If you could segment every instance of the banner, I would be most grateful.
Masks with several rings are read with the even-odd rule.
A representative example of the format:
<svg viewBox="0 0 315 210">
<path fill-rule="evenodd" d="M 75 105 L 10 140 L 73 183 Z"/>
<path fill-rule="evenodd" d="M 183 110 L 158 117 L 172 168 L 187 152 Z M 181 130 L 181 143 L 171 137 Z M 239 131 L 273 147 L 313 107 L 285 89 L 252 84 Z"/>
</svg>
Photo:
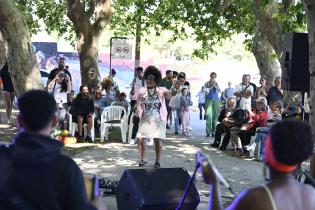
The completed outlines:
<svg viewBox="0 0 315 210">
<path fill-rule="evenodd" d="M 112 48 L 111 57 L 114 59 L 132 59 L 132 45 L 131 40 L 126 39 L 122 39 L 118 38 L 112 40 Z"/>
</svg>

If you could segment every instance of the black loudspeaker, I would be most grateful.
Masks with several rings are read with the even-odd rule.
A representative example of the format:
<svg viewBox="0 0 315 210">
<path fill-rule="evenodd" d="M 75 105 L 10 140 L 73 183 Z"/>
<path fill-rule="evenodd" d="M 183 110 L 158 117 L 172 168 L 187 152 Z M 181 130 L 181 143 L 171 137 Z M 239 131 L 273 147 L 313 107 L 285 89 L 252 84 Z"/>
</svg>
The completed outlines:
<svg viewBox="0 0 315 210">
<path fill-rule="evenodd" d="M 282 89 L 292 91 L 309 92 L 310 88 L 310 84 L 309 61 L 309 47 L 308 34 L 304 33 L 286 33 L 284 39 L 283 65 L 282 74 Z"/>
<path fill-rule="evenodd" d="M 116 198 L 118 210 L 175 210 L 180 201 L 190 177 L 186 170 L 182 168 L 161 168 L 159 169 L 129 169 L 125 170 L 119 182 Z M 192 184 L 188 194 L 180 210 L 195 210 L 200 202 L 199 194 L 194 184 Z"/>
</svg>

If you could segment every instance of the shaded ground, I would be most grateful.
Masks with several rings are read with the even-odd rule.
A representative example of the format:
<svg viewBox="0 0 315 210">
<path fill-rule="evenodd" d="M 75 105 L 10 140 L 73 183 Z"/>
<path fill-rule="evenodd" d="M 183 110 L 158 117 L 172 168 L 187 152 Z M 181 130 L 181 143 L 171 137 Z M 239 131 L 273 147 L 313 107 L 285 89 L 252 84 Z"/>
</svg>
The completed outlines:
<svg viewBox="0 0 315 210">
<path fill-rule="evenodd" d="M 187 137 L 180 135 L 173 135 L 173 131 L 168 131 L 167 137 L 163 142 L 163 151 L 161 163 L 162 167 L 182 167 L 186 169 L 190 175 L 194 172 L 195 154 L 197 150 L 209 155 L 214 163 L 225 178 L 229 180 L 234 191 L 238 194 L 241 190 L 263 183 L 262 176 L 262 164 L 255 161 L 241 159 L 240 157 L 225 153 L 210 147 L 210 142 L 208 138 L 204 137 L 204 133 L 205 121 L 198 121 L 196 112 L 191 115 L 191 124 L 193 128 L 193 137 Z M 65 148 L 66 153 L 74 158 L 84 172 L 93 173 L 97 173 L 99 177 L 105 177 L 115 180 L 119 180 L 124 170 L 128 168 L 136 168 L 139 160 L 139 156 L 136 145 L 124 144 L 118 140 L 114 134 L 111 139 L 117 140 L 96 144 L 87 144 L 89 143 L 71 145 Z M 209 187 L 203 181 L 198 172 L 195 184 L 201 195 L 201 202 L 198 208 L 200 210 L 206 210 L 208 205 L 208 199 Z M 10 127 L 0 123 L 0 141 L 5 142 L 9 142 L 18 130 L 14 127 Z M 107 206 L 109 210 L 117 210 L 115 197 L 105 197 L 104 202 Z M 152 168 L 154 163 L 155 156 L 153 147 L 147 147 L 147 157 L 149 161 L 148 167 Z M 233 195 L 223 188 L 222 200 L 226 206 L 233 200 Z M 0 110 L 1 123 L 5 119 L 3 110 Z"/>
</svg>

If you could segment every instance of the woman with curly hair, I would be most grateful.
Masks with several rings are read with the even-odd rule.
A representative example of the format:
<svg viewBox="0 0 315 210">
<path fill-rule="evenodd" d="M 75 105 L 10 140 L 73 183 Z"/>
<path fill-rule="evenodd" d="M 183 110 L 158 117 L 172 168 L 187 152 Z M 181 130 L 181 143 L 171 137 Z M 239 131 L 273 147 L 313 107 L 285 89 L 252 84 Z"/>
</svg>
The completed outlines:
<svg viewBox="0 0 315 210">
<path fill-rule="evenodd" d="M 309 185 L 303 184 L 297 181 L 294 176 L 294 172 L 298 169 L 302 162 L 307 160 L 312 153 L 314 143 L 311 128 L 309 125 L 303 122 L 294 120 L 285 120 L 277 123 L 271 128 L 266 138 L 264 149 L 264 176 L 266 184 L 254 187 L 239 194 L 232 204 L 226 209 L 233 210 L 249 210 L 253 209 L 258 210 L 287 210 L 291 209 L 298 210 L 315 210 L 315 190 Z M 219 180 L 213 168 L 206 159 L 201 159 L 197 161 L 202 165 L 202 171 L 205 182 L 210 184 L 209 210 L 220 210 L 224 209 L 220 200 L 220 194 Z"/>
<path fill-rule="evenodd" d="M 137 133 L 138 148 L 140 153 L 141 159 L 139 166 L 142 167 L 147 164 L 147 160 L 145 160 L 145 148 L 144 139 L 154 139 L 155 151 L 156 155 L 156 159 L 154 167 L 159 169 L 160 165 L 160 158 L 162 146 L 161 139 L 165 138 L 166 127 L 167 113 L 165 99 L 170 96 L 170 91 L 163 87 L 158 87 L 157 84 L 159 84 L 162 77 L 160 72 L 155 66 L 150 66 L 146 68 L 144 74 L 144 78 L 146 82 L 146 86 L 139 89 L 137 93 L 132 91 L 130 95 L 135 95 L 137 100 L 137 114 L 140 118 L 139 129 Z"/>
</svg>

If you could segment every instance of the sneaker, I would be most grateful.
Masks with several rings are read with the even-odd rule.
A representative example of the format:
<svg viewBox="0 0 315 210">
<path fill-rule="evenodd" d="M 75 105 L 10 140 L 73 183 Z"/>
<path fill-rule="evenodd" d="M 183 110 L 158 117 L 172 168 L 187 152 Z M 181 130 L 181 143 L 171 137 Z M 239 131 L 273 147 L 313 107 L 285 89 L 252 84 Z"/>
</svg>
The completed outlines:
<svg viewBox="0 0 315 210">
<path fill-rule="evenodd" d="M 170 129 L 170 126 L 168 125 L 166 125 L 166 129 Z"/>
<path fill-rule="evenodd" d="M 211 144 L 211 148 L 212 147 L 218 148 L 219 146 L 219 144 L 218 143 L 215 143 Z"/>
<path fill-rule="evenodd" d="M 85 141 L 87 141 L 89 143 L 93 143 L 93 141 L 91 137 L 91 135 L 90 137 L 89 135 L 85 137 Z"/>
<path fill-rule="evenodd" d="M 146 160 L 141 160 L 139 163 L 139 167 L 146 167 L 144 166 L 148 163 L 147 162 Z"/>
<path fill-rule="evenodd" d="M 78 136 L 80 137 L 77 137 L 77 143 L 83 143 L 84 142 L 84 138 L 82 136 Z"/>
<path fill-rule="evenodd" d="M 135 139 L 131 139 L 129 143 L 132 145 L 136 144 L 135 143 Z"/>
<path fill-rule="evenodd" d="M 154 168 L 160 168 L 161 167 L 160 163 L 156 161 L 154 165 Z"/>
<path fill-rule="evenodd" d="M 193 130 L 192 127 L 188 126 L 187 125 L 187 130 L 192 131 Z"/>
<path fill-rule="evenodd" d="M 179 132 L 175 131 L 175 135 L 178 135 L 178 133 Z"/>
</svg>

